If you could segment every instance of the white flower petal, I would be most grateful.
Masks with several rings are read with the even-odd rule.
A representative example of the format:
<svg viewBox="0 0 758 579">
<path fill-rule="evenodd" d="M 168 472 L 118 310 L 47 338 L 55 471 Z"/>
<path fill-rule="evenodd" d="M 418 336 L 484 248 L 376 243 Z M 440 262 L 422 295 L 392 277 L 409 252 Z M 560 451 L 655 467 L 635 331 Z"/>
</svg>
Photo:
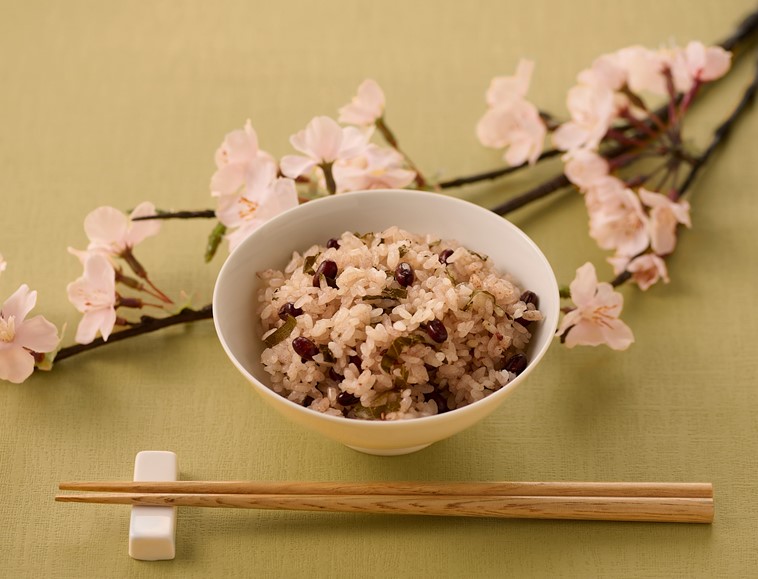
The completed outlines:
<svg viewBox="0 0 758 579">
<path fill-rule="evenodd" d="M 618 319 L 614 319 L 607 322 L 608 326 L 602 327 L 603 342 L 607 344 L 611 348 L 615 350 L 626 350 L 635 340 L 631 329 L 622 321 Z"/>
<path fill-rule="evenodd" d="M 85 263 L 84 270 L 84 278 L 94 287 L 106 293 L 115 293 L 115 269 L 109 260 L 102 255 L 96 254 L 90 256 Z"/>
<path fill-rule="evenodd" d="M 236 195 L 244 185 L 247 171 L 247 166 L 240 163 L 238 164 L 228 164 L 221 167 L 215 172 L 211 178 L 211 191 L 213 196 L 217 196 Z"/>
<path fill-rule="evenodd" d="M 232 131 L 226 135 L 223 142 L 216 152 L 215 157 L 216 164 L 218 168 L 222 167 L 229 164 L 245 164 L 255 158 L 260 154 L 257 134 L 253 128 L 250 120 L 248 119 L 243 129 L 239 129 Z"/>
<path fill-rule="evenodd" d="M 146 220 L 144 221 L 131 221 L 124 239 L 125 246 L 133 247 L 140 243 L 147 238 L 158 234 L 161 227 L 161 220 Z M 142 202 L 134 209 L 130 215 L 130 219 L 138 217 L 152 216 L 156 214 L 154 203 L 148 202 Z"/>
<path fill-rule="evenodd" d="M 576 277 L 570 284 L 571 299 L 579 308 L 591 303 L 594 298 L 597 288 L 598 281 L 594 265 L 589 261 L 576 270 Z"/>
<path fill-rule="evenodd" d="M 85 232 L 90 241 L 89 249 L 101 248 L 113 253 L 117 253 L 124 249 L 123 241 L 128 231 L 128 220 L 126 215 L 113 207 L 104 206 L 96 209 L 91 212 L 85 217 L 84 224 Z"/>
<path fill-rule="evenodd" d="M 376 81 L 367 78 L 358 88 L 357 94 L 352 100 L 350 104 L 343 106 L 339 111 L 340 115 L 338 119 L 340 123 L 352 124 L 362 126 L 373 125 L 383 114 L 385 103 L 385 97 L 383 91 Z"/>
<path fill-rule="evenodd" d="M 578 345 L 595 346 L 601 345 L 606 342 L 600 327 L 586 320 L 582 320 L 569 329 L 564 342 L 567 348 L 572 348 Z"/>
<path fill-rule="evenodd" d="M 516 72 L 514 76 L 506 76 L 496 77 L 491 80 L 490 85 L 486 93 L 486 102 L 491 107 L 517 100 L 521 100 L 527 94 L 531 79 L 534 67 L 534 62 L 527 59 L 521 59 L 518 64 Z"/>
<path fill-rule="evenodd" d="M 17 384 L 25 381 L 32 373 L 34 369 L 34 359 L 32 355 L 21 347 L 12 347 L 0 349 L 0 380 L 6 380 Z"/>
<path fill-rule="evenodd" d="M 305 130 L 304 141 L 307 150 L 302 151 L 320 162 L 329 163 L 335 161 L 339 155 L 343 138 L 343 130 L 331 117 L 319 116 L 310 121 Z"/>
<path fill-rule="evenodd" d="M 276 177 L 277 173 L 277 168 L 275 163 L 268 159 L 260 158 L 251 162 L 248 166 L 246 181 L 245 196 L 251 199 L 256 199 L 263 195 L 270 186 Z"/>
<path fill-rule="evenodd" d="M 552 143 L 559 149 L 565 151 L 569 151 L 581 148 L 587 140 L 588 132 L 580 125 L 571 121 L 569 121 L 559 126 L 552 134 Z"/>
<path fill-rule="evenodd" d="M 33 351 L 43 353 L 53 351 L 59 343 L 57 328 L 40 314 L 30 319 L 24 321 L 20 326 L 16 325 L 16 331 L 14 341 L 18 345 Z"/>
<path fill-rule="evenodd" d="M 76 342 L 84 344 L 91 343 L 95 338 L 99 330 L 103 338 L 106 342 L 116 321 L 116 311 L 112 309 L 100 309 L 86 312 L 80 320 L 75 338 Z"/>
<path fill-rule="evenodd" d="M 23 283 L 5 302 L 0 310 L 0 314 L 6 320 L 11 317 L 15 317 L 15 323 L 17 326 L 21 324 L 27 315 L 34 307 L 36 303 L 37 291 L 30 291 L 29 286 Z"/>
<path fill-rule="evenodd" d="M 294 179 L 306 173 L 315 167 L 317 163 L 313 158 L 296 155 L 287 155 L 282 158 L 280 162 L 280 166 L 282 173 L 286 176 Z"/>
</svg>

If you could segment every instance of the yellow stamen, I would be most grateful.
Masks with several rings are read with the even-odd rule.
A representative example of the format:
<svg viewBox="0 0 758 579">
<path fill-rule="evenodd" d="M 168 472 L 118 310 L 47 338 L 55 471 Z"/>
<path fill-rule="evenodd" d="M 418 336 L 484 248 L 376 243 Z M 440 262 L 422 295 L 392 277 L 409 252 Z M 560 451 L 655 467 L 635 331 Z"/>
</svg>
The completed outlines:
<svg viewBox="0 0 758 579">
<path fill-rule="evenodd" d="M 243 197 L 238 201 L 242 206 L 239 211 L 239 217 L 242 219 L 250 219 L 258 208 L 259 204 L 244 197 Z"/>
<path fill-rule="evenodd" d="M 10 316 L 7 320 L 1 317 L 0 318 L 0 341 L 8 343 L 12 342 L 15 336 L 15 316 Z"/>
</svg>

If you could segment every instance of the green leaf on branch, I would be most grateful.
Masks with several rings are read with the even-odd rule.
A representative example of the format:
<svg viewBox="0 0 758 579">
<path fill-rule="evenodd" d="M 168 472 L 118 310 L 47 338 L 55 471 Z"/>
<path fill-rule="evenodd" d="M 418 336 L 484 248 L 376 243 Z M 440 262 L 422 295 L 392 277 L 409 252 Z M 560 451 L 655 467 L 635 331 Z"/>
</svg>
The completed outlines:
<svg viewBox="0 0 758 579">
<path fill-rule="evenodd" d="M 206 263 L 210 262 L 214 257 L 223 238 L 227 230 L 226 226 L 220 222 L 218 222 L 209 235 L 204 258 Z"/>
</svg>

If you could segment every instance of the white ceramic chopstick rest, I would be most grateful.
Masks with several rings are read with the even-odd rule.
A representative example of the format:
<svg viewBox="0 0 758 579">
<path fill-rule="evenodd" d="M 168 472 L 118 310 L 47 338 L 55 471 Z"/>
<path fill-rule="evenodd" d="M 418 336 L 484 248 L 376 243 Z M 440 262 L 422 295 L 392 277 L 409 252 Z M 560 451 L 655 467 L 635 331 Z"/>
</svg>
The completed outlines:
<svg viewBox="0 0 758 579">
<path fill-rule="evenodd" d="M 168 560 L 175 558 L 176 507 L 150 506 L 133 506 L 131 510 L 129 537 L 129 555 L 135 559 L 147 561 Z M 167 451 L 143 451 L 138 453 L 135 460 L 134 481 L 176 481 L 178 477 L 177 457 L 175 453 Z"/>
</svg>

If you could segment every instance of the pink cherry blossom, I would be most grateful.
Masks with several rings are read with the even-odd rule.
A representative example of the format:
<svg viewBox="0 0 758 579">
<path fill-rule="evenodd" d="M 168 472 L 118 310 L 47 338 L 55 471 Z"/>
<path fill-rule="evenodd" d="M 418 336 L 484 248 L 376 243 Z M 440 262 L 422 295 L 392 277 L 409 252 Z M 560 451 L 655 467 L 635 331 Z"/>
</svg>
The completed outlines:
<svg viewBox="0 0 758 579">
<path fill-rule="evenodd" d="M 614 206 L 617 202 L 618 197 L 626 188 L 625 183 L 616 177 L 609 175 L 598 177 L 584 190 L 584 198 L 588 213 L 592 219 L 594 214 L 599 214 L 607 210 L 608 206 Z"/>
<path fill-rule="evenodd" d="M 602 249 L 614 249 L 619 255 L 626 256 L 636 255 L 648 247 L 650 241 L 649 226 L 649 220 L 643 209 L 639 199 L 632 190 L 626 188 L 619 190 L 609 190 L 608 194 L 602 199 L 601 204 L 595 211 L 590 213 L 590 235 Z"/>
<path fill-rule="evenodd" d="M 547 131 L 536 107 L 524 98 L 528 90 L 534 65 L 532 61 L 522 59 L 519 63 L 515 76 L 494 77 L 486 94 L 486 100 L 489 108 L 477 124 L 476 131 L 478 139 L 484 146 L 499 149 L 506 148 L 503 159 L 511 166 L 521 165 L 526 162 L 533 164 L 542 152 Z"/>
<path fill-rule="evenodd" d="M 571 299 L 577 307 L 565 315 L 556 333 L 565 337 L 565 345 L 570 348 L 579 345 L 595 346 L 605 344 L 616 350 L 625 350 L 635 341 L 630 328 L 619 319 L 623 304 L 623 296 L 614 290 L 610 283 L 598 283 L 595 267 L 589 262 L 577 269 L 576 277 L 570 284 Z"/>
<path fill-rule="evenodd" d="M 476 129 L 479 140 L 485 146 L 498 149 L 506 148 L 503 158 L 511 166 L 521 165 L 527 161 L 531 164 L 535 163 L 542 151 L 547 130 L 539 115 L 537 108 L 526 100 L 517 100 L 498 105 L 488 110 L 480 120 Z"/>
<path fill-rule="evenodd" d="M 226 134 L 224 139 L 215 154 L 215 160 L 217 168 L 221 168 L 227 165 L 234 164 L 245 164 L 261 156 L 257 134 L 252 125 L 249 118 L 243 128 L 234 130 Z"/>
<path fill-rule="evenodd" d="M 384 188 L 393 189 L 405 188 L 413 182 L 416 177 L 416 172 L 405 168 L 404 156 L 394 149 L 389 147 L 383 147 L 373 144 L 369 144 L 363 154 L 350 160 L 336 162 L 334 166 L 334 177 L 337 184 L 337 192 L 342 192 Z"/>
<path fill-rule="evenodd" d="M 609 174 L 609 165 L 605 158 L 595 152 L 585 149 L 578 149 L 564 156 L 564 172 L 567 178 L 583 192 L 591 189 L 593 185 L 597 183 Z"/>
<path fill-rule="evenodd" d="M 357 94 L 348 105 L 346 105 L 339 109 L 340 116 L 337 120 L 341 123 L 363 126 L 373 125 L 377 120 L 383 116 L 385 105 L 385 96 L 381 88 L 377 82 L 371 79 L 367 79 L 358 87 Z"/>
<path fill-rule="evenodd" d="M 252 126 L 251 121 L 247 120 L 244 128 L 235 130 L 227 134 L 215 155 L 217 170 L 211 178 L 211 190 L 213 196 L 237 195 L 241 189 L 250 178 L 249 174 L 251 165 L 254 161 L 264 159 L 275 165 L 275 161 L 271 155 L 259 148 L 257 135 Z"/>
<path fill-rule="evenodd" d="M 617 52 L 618 63 L 625 69 L 627 76 L 627 84 L 630 90 L 636 93 L 647 92 L 657 95 L 665 95 L 667 92 L 665 78 L 663 74 L 664 67 L 669 65 L 667 57 L 659 51 L 654 51 L 642 46 L 637 45 L 624 48 Z"/>
<path fill-rule="evenodd" d="M 618 53 L 607 54 L 602 55 L 595 60 L 590 68 L 580 72 L 577 78 L 580 84 L 591 85 L 597 85 L 608 89 L 614 91 L 621 89 L 627 80 L 627 72 L 619 58 Z"/>
<path fill-rule="evenodd" d="M 294 180 L 276 177 L 276 169 L 269 164 L 266 160 L 262 159 L 255 162 L 260 164 L 253 173 L 256 177 L 248 183 L 244 194 L 238 197 L 228 199 L 219 205 L 217 216 L 222 223 L 232 230 L 226 237 L 229 243 L 229 248 L 231 252 L 259 226 L 284 211 L 298 205 L 298 198 Z"/>
<path fill-rule="evenodd" d="M 136 217 L 155 215 L 155 206 L 149 202 L 143 202 L 136 207 L 128 217 L 121 211 L 115 208 L 107 206 L 100 207 L 94 210 L 87 215 L 84 222 L 84 229 L 90 241 L 87 251 L 116 256 L 120 255 L 125 251 L 132 248 L 147 238 L 158 234 L 161 224 L 159 220 L 131 221 Z"/>
<path fill-rule="evenodd" d="M 105 256 L 98 254 L 91 254 L 84 263 L 84 272 L 82 276 L 67 286 L 68 299 L 78 311 L 84 314 L 78 326 L 75 340 L 79 343 L 86 344 L 95 340 L 98 330 L 106 342 L 111 333 L 116 321 L 116 310 L 115 271 L 112 264 Z"/>
<path fill-rule="evenodd" d="M 24 283 L 5 301 L 0 312 L 0 379 L 20 384 L 32 374 L 35 364 L 33 353 L 46 353 L 55 350 L 59 342 L 57 328 L 41 315 L 26 320 L 26 317 L 36 304 L 37 292 L 32 290 Z"/>
<path fill-rule="evenodd" d="M 718 46 L 705 47 L 701 42 L 691 42 L 683 49 L 678 49 L 673 52 L 670 58 L 670 66 L 677 91 L 684 92 L 689 91 L 694 82 L 708 82 L 720 78 L 729 70 L 731 63 L 731 53 Z"/>
<path fill-rule="evenodd" d="M 651 246 L 657 255 L 669 255 L 675 248 L 677 239 L 676 234 L 676 229 L 679 223 L 691 228 L 690 205 L 687 201 L 673 201 L 664 195 L 640 188 L 640 197 L 645 205 L 651 208 L 650 215 L 650 228 Z"/>
<path fill-rule="evenodd" d="M 581 148 L 596 149 L 606 133 L 615 114 L 615 107 L 614 92 L 601 84 L 578 84 L 569 90 L 567 98 L 567 104 L 572 119 L 558 127 L 552 137 L 556 147 L 562 150 L 572 151 Z"/>
<path fill-rule="evenodd" d="M 1 253 L 0 256 L 0 273 L 4 272 L 5 271 L 7 267 L 7 263 L 5 259 L 3 257 Z"/>
<path fill-rule="evenodd" d="M 494 107 L 506 103 L 524 99 L 528 91 L 534 67 L 534 62 L 526 59 L 521 59 L 518 64 L 516 72 L 514 76 L 503 76 L 493 78 L 486 93 L 486 101 L 489 106 Z"/>
<path fill-rule="evenodd" d="M 632 281 L 636 283 L 643 291 L 648 289 L 662 278 L 665 283 L 669 283 L 669 279 L 666 265 L 663 259 L 656 255 L 651 253 L 647 253 L 633 259 L 630 261 L 628 257 L 616 256 L 608 258 L 608 262 L 613 266 L 614 274 L 618 275 L 625 270 L 632 274 Z"/>
<path fill-rule="evenodd" d="M 284 156 L 281 160 L 281 170 L 284 175 L 291 178 L 297 178 L 321 164 L 329 164 L 341 159 L 349 159 L 360 155 L 367 146 L 371 133 L 364 132 L 354 127 L 340 127 L 332 118 L 321 116 L 311 120 L 305 129 L 292 136 L 289 141 L 295 149 L 305 154 L 305 156 L 293 155 Z"/>
</svg>

